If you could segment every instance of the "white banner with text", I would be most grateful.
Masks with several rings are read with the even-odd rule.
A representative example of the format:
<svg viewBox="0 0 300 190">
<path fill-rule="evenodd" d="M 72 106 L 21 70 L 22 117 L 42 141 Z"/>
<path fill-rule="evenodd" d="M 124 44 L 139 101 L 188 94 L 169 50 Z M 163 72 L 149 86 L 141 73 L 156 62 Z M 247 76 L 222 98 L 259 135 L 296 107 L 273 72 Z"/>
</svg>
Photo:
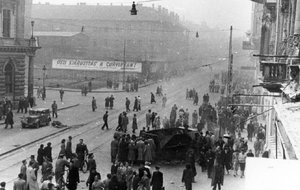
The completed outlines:
<svg viewBox="0 0 300 190">
<path fill-rule="evenodd" d="M 52 68 L 55 69 L 62 69 L 81 70 L 100 71 L 121 72 L 132 72 L 136 72 L 141 73 L 142 71 L 142 63 L 136 62 L 126 62 L 125 68 L 124 66 L 124 62 L 122 61 L 107 61 L 89 60 L 69 59 L 53 59 L 52 62 Z"/>
</svg>

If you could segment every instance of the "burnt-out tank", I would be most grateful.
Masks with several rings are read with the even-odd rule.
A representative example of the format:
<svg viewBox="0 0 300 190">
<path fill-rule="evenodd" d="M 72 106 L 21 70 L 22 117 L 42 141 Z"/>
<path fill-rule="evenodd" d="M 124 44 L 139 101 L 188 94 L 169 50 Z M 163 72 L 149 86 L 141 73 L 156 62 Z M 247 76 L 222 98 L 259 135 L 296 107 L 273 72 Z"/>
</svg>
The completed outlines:
<svg viewBox="0 0 300 190">
<path fill-rule="evenodd" d="M 153 138 L 156 145 L 156 160 L 163 160 L 167 161 L 178 160 L 185 160 L 186 153 L 191 146 L 196 133 L 198 133 L 199 132 L 195 129 L 186 129 L 179 127 L 181 128 L 176 128 L 160 129 L 148 131 L 142 135 L 145 138 Z"/>
</svg>

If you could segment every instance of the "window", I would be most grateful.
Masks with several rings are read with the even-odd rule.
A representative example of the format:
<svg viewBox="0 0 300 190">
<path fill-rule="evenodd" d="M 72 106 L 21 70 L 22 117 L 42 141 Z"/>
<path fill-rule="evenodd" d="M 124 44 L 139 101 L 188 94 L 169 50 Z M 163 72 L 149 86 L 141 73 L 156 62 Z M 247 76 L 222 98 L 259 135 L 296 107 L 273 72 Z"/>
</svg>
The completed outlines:
<svg viewBox="0 0 300 190">
<path fill-rule="evenodd" d="M 6 93 L 13 93 L 14 75 L 14 68 L 12 64 L 10 63 L 8 63 L 5 67 L 5 85 Z"/>
<path fill-rule="evenodd" d="M 3 11 L 3 37 L 5 37 L 9 38 L 10 36 L 10 30 L 11 18 L 11 14 L 10 12 L 12 11 L 5 9 Z"/>
</svg>

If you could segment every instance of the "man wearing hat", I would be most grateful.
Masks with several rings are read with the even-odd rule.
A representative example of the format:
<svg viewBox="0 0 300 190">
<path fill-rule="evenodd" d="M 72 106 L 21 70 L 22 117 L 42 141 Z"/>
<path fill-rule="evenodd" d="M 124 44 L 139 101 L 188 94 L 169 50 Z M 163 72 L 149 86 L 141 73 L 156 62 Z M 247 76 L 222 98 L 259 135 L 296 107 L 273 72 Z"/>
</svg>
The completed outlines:
<svg viewBox="0 0 300 190">
<path fill-rule="evenodd" d="M 153 172 L 153 174 L 151 182 L 152 190 L 162 190 L 163 184 L 163 173 L 159 171 L 161 169 L 159 168 L 161 167 L 157 166 L 155 167 L 156 171 Z"/>
</svg>

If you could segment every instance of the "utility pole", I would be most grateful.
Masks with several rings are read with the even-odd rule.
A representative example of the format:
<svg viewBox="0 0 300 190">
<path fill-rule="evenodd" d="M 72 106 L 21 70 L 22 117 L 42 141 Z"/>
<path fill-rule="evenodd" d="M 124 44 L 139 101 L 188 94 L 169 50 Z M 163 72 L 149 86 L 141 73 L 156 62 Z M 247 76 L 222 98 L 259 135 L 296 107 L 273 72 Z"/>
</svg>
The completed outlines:
<svg viewBox="0 0 300 190">
<path fill-rule="evenodd" d="M 227 80 L 226 91 L 225 108 L 228 112 L 227 108 L 229 104 L 229 99 L 231 95 L 232 82 L 233 68 L 233 62 L 232 45 L 232 32 L 233 28 L 231 25 L 230 30 L 229 48 L 228 63 Z M 219 130 L 219 137 L 223 137 L 222 136 L 224 133 L 224 131 L 222 131 L 222 126 L 219 121 L 219 117 L 216 118 L 218 118 Z"/>
<path fill-rule="evenodd" d="M 123 55 L 123 89 L 125 89 L 126 74 L 125 71 L 126 73 L 126 40 L 124 40 L 124 44 Z"/>
<path fill-rule="evenodd" d="M 231 25 L 230 29 L 230 33 L 229 48 L 228 66 L 228 71 L 227 84 L 226 101 L 226 107 L 228 104 L 229 98 L 231 95 L 232 81 L 233 75 L 232 77 L 233 73 L 233 62 L 232 45 L 232 32 L 233 28 Z"/>
</svg>

